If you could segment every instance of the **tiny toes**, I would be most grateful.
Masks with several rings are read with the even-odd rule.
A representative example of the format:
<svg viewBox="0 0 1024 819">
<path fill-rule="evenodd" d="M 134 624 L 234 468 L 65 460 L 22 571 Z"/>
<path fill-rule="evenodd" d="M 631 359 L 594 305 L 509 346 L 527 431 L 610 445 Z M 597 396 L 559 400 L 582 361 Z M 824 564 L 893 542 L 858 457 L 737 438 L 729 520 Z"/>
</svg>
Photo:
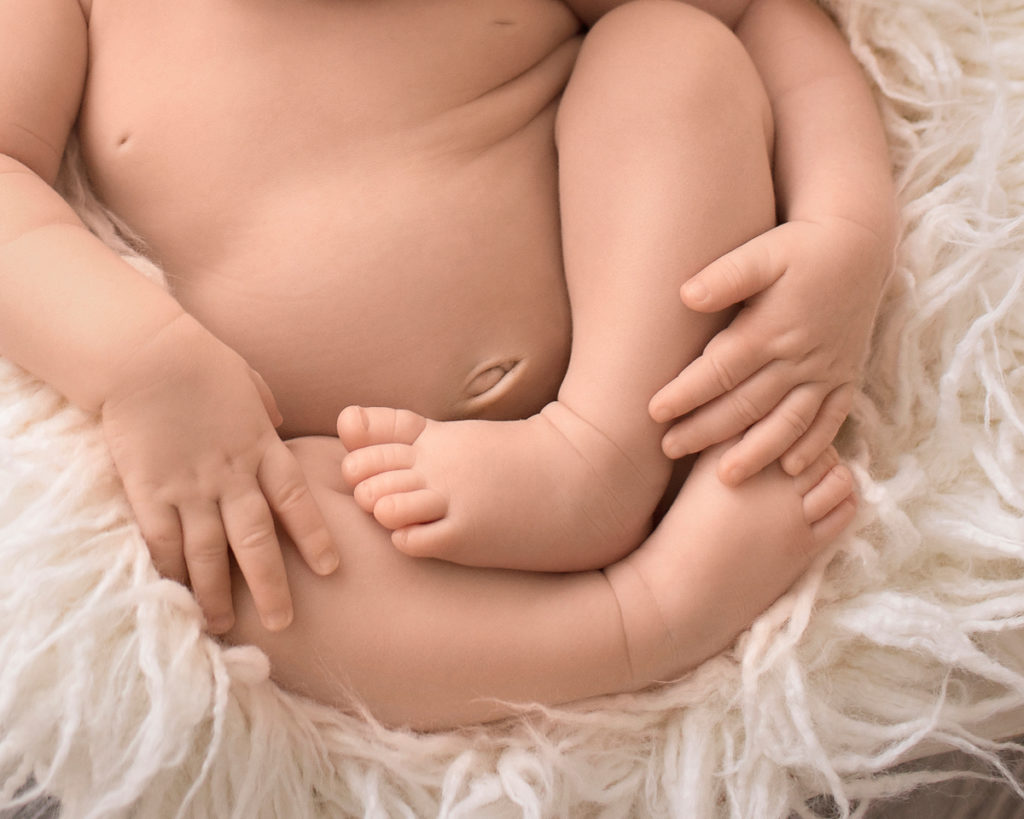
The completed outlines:
<svg viewBox="0 0 1024 819">
<path fill-rule="evenodd" d="M 399 469 L 370 476 L 356 485 L 354 489 L 353 496 L 360 507 L 367 511 L 372 511 L 377 502 L 387 495 L 412 492 L 426 487 L 425 479 L 420 473 L 410 469 Z"/>
<path fill-rule="evenodd" d="M 854 484 L 852 473 L 844 464 L 835 464 L 819 482 L 804 495 L 803 504 L 805 519 L 812 523 L 823 519 L 852 495 Z"/>
<path fill-rule="evenodd" d="M 356 449 L 363 445 L 362 441 L 365 436 L 368 423 L 364 408 L 356 406 L 348 406 L 339 414 L 336 425 L 339 437 L 348 449 Z"/>
<path fill-rule="evenodd" d="M 857 505 L 855 496 L 850 495 L 821 519 L 812 524 L 812 531 L 819 544 L 824 544 L 838 537 L 846 527 L 852 523 L 856 515 Z"/>
<path fill-rule="evenodd" d="M 834 447 L 830 446 L 812 462 L 801 470 L 795 473 L 786 470 L 789 474 L 793 474 L 797 489 L 801 494 L 805 494 L 820 483 L 830 470 L 840 463 L 840 458 Z"/>
<path fill-rule="evenodd" d="M 413 491 L 390 495 L 381 498 L 373 507 L 373 516 L 384 527 L 393 530 L 415 525 L 429 523 L 439 520 L 448 513 L 448 500 L 434 489 L 418 489 Z"/>
<path fill-rule="evenodd" d="M 392 542 L 397 549 L 410 557 L 421 558 L 438 558 L 451 561 L 456 557 L 453 551 L 452 531 L 449 517 L 420 525 L 412 525 L 392 532 Z"/>
<path fill-rule="evenodd" d="M 368 446 L 348 453 L 343 460 L 341 468 L 343 478 L 353 487 L 359 483 L 379 474 L 397 470 L 407 470 L 415 464 L 416 452 L 414 448 L 406 444 L 391 443 Z"/>
<path fill-rule="evenodd" d="M 339 414 L 337 425 L 339 437 L 347 449 L 351 450 L 374 445 L 392 443 L 413 444 L 426 426 L 426 418 L 408 410 L 379 407 L 370 407 L 348 406 Z"/>
</svg>

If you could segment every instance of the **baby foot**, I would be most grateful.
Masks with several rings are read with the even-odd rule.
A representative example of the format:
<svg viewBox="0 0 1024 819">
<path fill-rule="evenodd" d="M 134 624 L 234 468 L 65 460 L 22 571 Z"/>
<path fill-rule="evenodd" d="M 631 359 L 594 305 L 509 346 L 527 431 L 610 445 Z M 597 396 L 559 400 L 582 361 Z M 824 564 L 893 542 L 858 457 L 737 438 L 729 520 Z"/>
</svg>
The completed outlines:
<svg viewBox="0 0 1024 819">
<path fill-rule="evenodd" d="M 469 565 L 549 571 L 567 571 L 604 567 L 636 546 L 646 533 L 652 512 L 668 478 L 670 464 L 658 465 L 663 474 L 644 474 L 605 435 L 557 402 L 525 421 L 433 421 L 403 409 L 347 407 L 338 418 L 339 438 L 349 451 L 342 468 L 357 503 L 393 533 L 395 546 L 410 555 L 436 557 Z"/>
<path fill-rule="evenodd" d="M 852 522 L 856 509 L 852 474 L 831 448 L 797 476 L 790 477 L 775 463 L 737 487 L 725 486 L 717 476 L 718 461 L 729 446 L 727 442 L 701 454 L 679 495 L 657 528 L 638 550 L 605 571 L 620 606 L 631 675 L 636 686 L 673 679 L 724 648 L 794 583 L 822 548 Z"/>
</svg>

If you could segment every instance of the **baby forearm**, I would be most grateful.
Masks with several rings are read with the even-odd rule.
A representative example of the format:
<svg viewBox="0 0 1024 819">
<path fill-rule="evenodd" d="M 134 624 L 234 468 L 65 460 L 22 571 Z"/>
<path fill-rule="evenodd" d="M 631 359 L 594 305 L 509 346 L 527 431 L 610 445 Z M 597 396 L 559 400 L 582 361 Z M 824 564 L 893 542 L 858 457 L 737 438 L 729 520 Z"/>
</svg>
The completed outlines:
<svg viewBox="0 0 1024 819">
<path fill-rule="evenodd" d="M 46 381 L 84 409 L 97 410 L 117 379 L 122 365 L 144 342 L 183 312 L 172 296 L 146 280 L 86 230 L 68 205 L 40 178 L 12 158 L 0 157 L 0 274 L 0 353 Z"/>
<path fill-rule="evenodd" d="M 736 28 L 759 70 L 770 97 L 777 126 L 774 171 L 780 218 L 784 220 L 838 218 L 862 227 L 877 237 L 880 250 L 888 254 L 895 236 L 895 206 L 890 163 L 881 121 L 867 82 L 845 41 L 826 14 L 809 0 L 754 0 Z"/>
</svg>

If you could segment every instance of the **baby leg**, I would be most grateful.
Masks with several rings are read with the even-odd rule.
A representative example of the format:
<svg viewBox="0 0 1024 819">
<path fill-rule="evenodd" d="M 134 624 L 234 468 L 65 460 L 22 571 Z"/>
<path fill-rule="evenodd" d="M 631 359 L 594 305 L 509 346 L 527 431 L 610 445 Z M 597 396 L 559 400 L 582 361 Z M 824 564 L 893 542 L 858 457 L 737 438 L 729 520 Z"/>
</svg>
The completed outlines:
<svg viewBox="0 0 1024 819">
<path fill-rule="evenodd" d="M 232 643 L 255 643 L 270 655 L 273 677 L 285 687 L 346 711 L 359 701 L 384 724 L 430 730 L 496 719 L 514 712 L 513 703 L 559 704 L 592 696 L 637 689 L 677 677 L 723 648 L 800 575 L 819 548 L 851 519 L 850 473 L 824 458 L 797 479 L 770 469 L 735 490 L 717 480 L 715 452 L 701 456 L 683 493 L 644 546 L 605 572 L 552 574 L 469 568 L 442 561 L 413 559 L 391 548 L 385 531 L 356 506 L 337 476 L 345 451 L 336 439 L 318 438 L 291 442 L 343 557 L 340 569 L 329 577 L 314 576 L 293 547 L 284 551 L 295 604 L 293 625 L 278 634 L 264 630 L 241 578 L 235 577 L 236 627 L 225 637 Z"/>
<path fill-rule="evenodd" d="M 786 474 L 777 462 L 736 488 L 723 484 L 716 473 L 720 459 L 733 440 L 702 453 L 666 515 L 640 548 L 604 571 L 620 605 L 632 679 L 638 687 L 655 680 L 670 680 L 726 646 L 802 574 L 821 547 L 836 538 L 853 519 L 856 509 L 852 475 L 831 447 L 795 478 Z"/>
<path fill-rule="evenodd" d="M 293 623 L 277 634 L 262 628 L 248 589 L 237 572 L 233 579 L 236 627 L 224 637 L 230 642 L 256 644 L 270 656 L 273 678 L 282 686 L 341 709 L 353 710 L 358 701 L 383 723 L 429 730 L 491 720 L 509 714 L 508 702 L 563 702 L 626 688 L 629 681 L 618 608 L 611 587 L 601 573 L 561 574 L 532 573 L 464 567 L 448 562 L 408 557 L 392 547 L 388 532 L 357 506 L 339 475 L 345 448 L 334 438 L 302 438 L 290 442 L 342 557 L 339 569 L 328 577 L 316 577 L 280 532 L 295 611 Z"/>
<path fill-rule="evenodd" d="M 345 466 L 359 503 L 395 532 L 395 545 L 411 554 L 437 556 L 463 563 L 540 570 L 572 570 L 604 566 L 631 550 L 642 540 L 672 470 L 660 447 L 665 427 L 650 420 L 647 407 L 652 395 L 698 354 L 728 317 L 691 314 L 680 304 L 679 285 L 714 259 L 772 226 L 774 218 L 767 97 L 751 62 L 736 37 L 711 17 L 682 3 L 647 0 L 622 7 L 604 17 L 587 36 L 558 112 L 557 131 L 565 266 L 573 323 L 573 342 L 568 371 L 556 401 L 531 418 L 514 422 L 435 422 L 395 410 L 349 410 L 339 419 L 339 435 L 353 452 Z"/>
</svg>

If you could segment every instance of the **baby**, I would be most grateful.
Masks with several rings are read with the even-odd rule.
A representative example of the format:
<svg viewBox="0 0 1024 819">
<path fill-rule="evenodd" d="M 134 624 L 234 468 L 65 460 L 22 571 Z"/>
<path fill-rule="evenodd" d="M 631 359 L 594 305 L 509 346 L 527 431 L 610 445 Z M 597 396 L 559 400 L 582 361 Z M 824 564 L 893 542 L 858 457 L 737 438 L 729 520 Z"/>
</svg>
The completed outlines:
<svg viewBox="0 0 1024 819">
<path fill-rule="evenodd" d="M 342 707 L 358 695 L 380 719 L 427 728 L 496 717 L 513 701 L 558 702 L 667 680 L 721 649 L 800 574 L 813 554 L 851 520 L 850 475 L 827 447 L 849 407 L 891 248 L 891 197 L 884 143 L 867 88 L 830 22 L 806 0 L 727 2 L 562 3 L 558 0 L 315 0 L 239 6 L 149 0 L 0 0 L 0 310 L 0 351 L 101 416 L 116 464 L 158 569 L 191 585 L 213 631 L 266 648 L 280 682 Z M 168 272 L 174 298 L 143 280 L 87 232 L 51 187 L 73 126 L 95 189 Z M 744 433 L 743 439 L 674 469 L 670 460 Z M 643 541 L 659 500 L 669 511 Z M 780 228 L 770 172 L 774 155 Z"/>
<path fill-rule="evenodd" d="M 817 287 L 812 302 L 779 296 L 772 327 L 747 333 L 746 345 L 770 346 L 787 333 L 804 335 L 785 375 L 745 350 L 706 356 L 703 376 L 690 374 L 648 403 L 655 392 L 698 356 L 725 317 L 690 313 L 678 300 L 679 285 L 717 257 L 769 229 L 775 220 L 770 171 L 773 129 L 768 99 L 757 85 L 755 67 L 737 53 L 728 66 L 735 85 L 712 102 L 710 85 L 694 88 L 669 69 L 671 54 L 659 54 L 652 29 L 665 26 L 693 27 L 695 15 L 688 9 L 657 3 L 628 5 L 597 23 L 578 53 L 555 116 L 562 256 L 571 312 L 571 349 L 556 399 L 525 420 L 498 424 L 478 420 L 434 421 L 415 413 L 383 408 L 349 408 L 338 419 L 339 438 L 351 452 L 343 467 L 358 504 L 393 532 L 394 545 L 411 555 L 437 557 L 470 565 L 555 571 L 601 568 L 632 551 L 645 535 L 673 470 L 665 452 L 677 455 L 698 450 L 678 430 L 660 446 L 671 419 L 715 396 L 706 383 L 733 386 L 754 375 L 746 390 L 728 399 L 743 415 L 727 435 L 740 432 L 779 405 L 724 464 L 722 478 L 734 484 L 784 454 L 794 475 L 826 449 L 847 412 L 852 389 L 849 360 L 839 374 L 830 371 L 847 341 L 833 325 L 823 335 L 812 331 L 804 314 L 830 307 Z M 788 37 L 818 37 L 809 11 L 797 3 L 761 3 L 781 10 L 779 15 L 760 9 L 745 23 L 771 82 L 792 83 L 799 79 L 780 55 Z M 454 417 L 479 416 L 509 393 L 522 394 L 536 361 L 503 351 L 471 372 L 465 383 L 477 403 Z M 841 220 L 819 228 L 834 253 L 844 245 L 869 249 L 877 241 L 860 236 L 863 201 L 847 212 L 838 198 L 826 201 Z M 782 275 L 793 251 L 780 243 L 742 266 L 770 280 Z M 866 332 L 878 293 L 872 286 L 865 304 L 853 303 L 856 336 Z M 510 273 L 550 303 L 549 291 L 520 269 Z M 873 119 L 854 105 L 847 112 L 858 136 Z M 825 39 L 811 46 L 817 60 L 829 60 L 839 44 Z M 748 284 L 719 308 L 764 289 L 767 281 Z M 490 265 L 503 293 L 514 293 L 500 265 Z M 821 243 L 822 238 L 806 230 L 790 242 Z M 811 122 L 829 114 L 798 102 Z M 538 302 L 510 303 L 510 308 L 536 313 Z M 830 79 L 806 63 L 799 67 L 817 81 Z M 880 202 L 888 186 L 882 185 L 865 199 Z M 820 361 L 798 361 L 813 349 Z M 736 41 L 715 47 L 740 52 Z M 824 207 L 813 217 L 828 220 Z"/>
</svg>

